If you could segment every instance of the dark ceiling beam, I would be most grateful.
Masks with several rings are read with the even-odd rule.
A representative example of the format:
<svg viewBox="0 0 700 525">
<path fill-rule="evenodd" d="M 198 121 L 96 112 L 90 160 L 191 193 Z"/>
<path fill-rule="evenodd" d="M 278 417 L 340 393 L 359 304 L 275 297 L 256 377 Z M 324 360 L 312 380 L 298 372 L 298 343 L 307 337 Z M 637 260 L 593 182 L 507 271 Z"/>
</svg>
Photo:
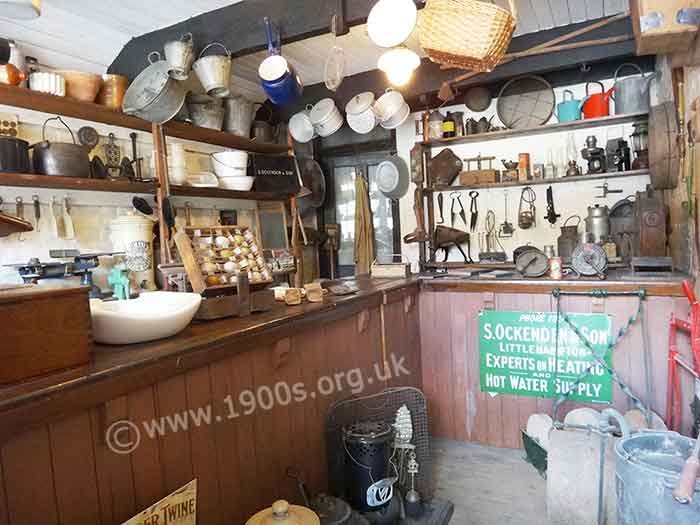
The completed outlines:
<svg viewBox="0 0 700 525">
<path fill-rule="evenodd" d="M 263 19 L 266 15 L 280 28 L 283 44 L 301 40 L 330 32 L 332 15 L 338 14 L 338 8 L 343 6 L 342 13 L 345 25 L 353 26 L 365 23 L 368 15 L 377 0 L 246 0 L 239 3 L 202 14 L 179 23 L 135 38 L 128 42 L 108 69 L 109 73 L 122 74 L 132 79 L 148 65 L 147 56 L 152 50 L 161 51 L 165 42 L 176 39 L 186 32 L 192 33 L 197 51 L 210 42 L 224 43 L 233 56 L 242 56 L 266 49 L 266 43 Z M 423 5 L 422 1 L 414 0 L 419 8 Z M 167 1 L 164 6 L 167 10 Z"/>
<path fill-rule="evenodd" d="M 580 79 L 564 83 L 573 83 L 604 78 L 611 66 L 603 64 L 619 63 L 621 59 L 629 59 L 653 68 L 653 57 L 635 58 L 635 42 L 632 40 L 605 45 L 585 47 L 548 54 L 524 57 L 498 67 L 490 73 L 477 76 L 454 86 L 456 92 L 462 90 L 471 85 L 496 85 L 515 76 L 526 74 L 546 74 L 558 71 L 575 69 L 582 65 L 593 64 L 593 71 L 579 74 Z M 380 70 L 373 70 L 346 78 L 336 93 L 331 94 L 322 83 L 305 87 L 303 96 L 292 104 L 280 109 L 280 118 L 285 119 L 295 112 L 303 110 L 306 104 L 313 103 L 324 97 L 331 96 L 341 109 L 356 94 L 365 91 L 372 91 L 378 96 L 389 86 L 386 77 Z M 436 97 L 442 83 L 458 76 L 463 71 L 454 69 L 444 70 L 428 59 L 424 59 L 409 85 L 400 90 L 413 109 L 426 107 L 419 99 L 424 95 L 430 107 L 440 105 Z M 514 38 L 507 52 L 523 51 L 595 22 L 588 22 L 566 26 Z M 630 18 L 625 18 L 567 42 L 571 43 L 633 34 Z"/>
</svg>

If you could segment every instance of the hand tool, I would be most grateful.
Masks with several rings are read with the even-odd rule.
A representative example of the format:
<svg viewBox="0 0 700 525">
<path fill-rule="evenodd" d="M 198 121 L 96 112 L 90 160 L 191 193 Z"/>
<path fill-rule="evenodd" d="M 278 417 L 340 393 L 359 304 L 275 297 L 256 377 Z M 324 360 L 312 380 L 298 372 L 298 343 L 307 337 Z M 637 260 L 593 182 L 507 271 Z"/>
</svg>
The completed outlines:
<svg viewBox="0 0 700 525">
<path fill-rule="evenodd" d="M 509 238 L 513 236 L 515 229 L 513 225 L 508 220 L 508 192 L 504 190 L 504 214 L 505 218 L 504 222 L 500 224 L 498 235 L 501 238 Z"/>
<path fill-rule="evenodd" d="M 438 224 L 444 224 L 443 207 L 444 201 L 444 197 L 442 193 L 439 193 L 437 197 L 438 206 L 439 212 L 439 219 L 435 222 Z"/>
<path fill-rule="evenodd" d="M 601 189 L 603 190 L 603 194 L 602 195 L 598 195 L 594 198 L 607 198 L 608 194 L 616 194 L 623 193 L 623 189 L 616 189 L 610 190 L 608 184 L 609 183 L 605 183 L 601 186 L 596 186 L 597 189 Z"/>
<path fill-rule="evenodd" d="M 32 195 L 34 211 L 35 221 L 36 219 L 35 231 L 39 232 L 40 230 L 41 208 L 39 199 L 39 195 Z"/>
<path fill-rule="evenodd" d="M 135 178 L 138 182 L 143 180 L 142 173 L 142 168 L 141 164 L 143 159 L 138 157 L 137 146 L 137 140 L 136 142 L 137 135 L 134 131 L 129 135 L 131 140 L 132 146 L 132 162 L 135 167 Z"/>
<path fill-rule="evenodd" d="M 478 208 L 477 199 L 479 195 L 479 192 L 473 190 L 469 192 L 469 196 L 471 199 L 470 210 L 471 214 L 470 223 L 470 231 L 473 232 L 475 231 L 478 223 Z M 466 227 L 466 216 L 462 215 L 463 220 Z M 465 212 L 462 206 L 462 214 Z"/>
<path fill-rule="evenodd" d="M 458 204 L 460 209 L 459 214 L 465 226 L 467 226 L 466 218 L 466 214 L 465 210 L 461 201 L 461 194 L 458 192 L 453 192 L 449 194 L 452 199 L 450 213 L 451 211 L 451 225 L 453 228 L 456 222 L 457 213 L 456 208 L 456 204 Z"/>
<path fill-rule="evenodd" d="M 556 224 L 557 221 L 560 216 L 561 215 L 556 213 L 554 205 L 552 185 L 551 187 L 550 185 L 546 191 L 547 209 L 547 213 L 545 219 L 552 225 Z"/>
</svg>

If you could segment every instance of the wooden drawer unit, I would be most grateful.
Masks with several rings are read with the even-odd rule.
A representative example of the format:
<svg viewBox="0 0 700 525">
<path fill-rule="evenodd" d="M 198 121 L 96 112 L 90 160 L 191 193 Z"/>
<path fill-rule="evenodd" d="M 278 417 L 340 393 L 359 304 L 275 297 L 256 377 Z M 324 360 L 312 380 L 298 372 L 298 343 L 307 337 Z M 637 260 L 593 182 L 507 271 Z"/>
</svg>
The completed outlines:
<svg viewBox="0 0 700 525">
<path fill-rule="evenodd" d="M 49 288 L 31 285 L 8 289 L 0 289 L 0 383 L 7 383 L 87 363 L 89 359 L 91 324 L 88 293 L 89 288 L 83 286 L 60 288 Z"/>
</svg>

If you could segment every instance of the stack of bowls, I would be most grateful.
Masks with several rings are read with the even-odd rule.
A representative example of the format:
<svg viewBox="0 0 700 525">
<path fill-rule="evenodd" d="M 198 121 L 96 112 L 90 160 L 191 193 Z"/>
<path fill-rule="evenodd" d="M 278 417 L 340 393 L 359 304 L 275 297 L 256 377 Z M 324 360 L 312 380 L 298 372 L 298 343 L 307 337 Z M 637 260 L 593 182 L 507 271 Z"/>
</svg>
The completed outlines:
<svg viewBox="0 0 700 525">
<path fill-rule="evenodd" d="M 247 175 L 248 153 L 244 151 L 236 150 L 228 150 L 221 152 L 215 153 L 211 155 L 214 171 L 219 180 L 219 185 L 224 188 L 233 190 L 244 191 L 251 191 L 256 177 Z"/>
<path fill-rule="evenodd" d="M 314 105 L 310 112 L 309 117 L 315 131 L 319 136 L 324 138 L 329 136 L 336 132 L 342 127 L 344 120 L 334 101 L 329 98 L 324 98 Z"/>
<path fill-rule="evenodd" d="M 183 185 L 186 183 L 188 174 L 186 166 L 186 161 L 184 144 L 180 143 L 172 143 L 167 145 L 168 157 L 167 155 L 168 164 L 168 179 L 171 185 Z M 155 174 L 155 153 L 151 157 L 151 173 Z"/>
<path fill-rule="evenodd" d="M 397 128 L 405 122 L 410 114 L 410 108 L 399 91 L 393 91 L 390 87 L 377 101 L 375 105 L 375 109 L 382 118 L 380 124 L 383 128 L 391 130 Z"/>
</svg>

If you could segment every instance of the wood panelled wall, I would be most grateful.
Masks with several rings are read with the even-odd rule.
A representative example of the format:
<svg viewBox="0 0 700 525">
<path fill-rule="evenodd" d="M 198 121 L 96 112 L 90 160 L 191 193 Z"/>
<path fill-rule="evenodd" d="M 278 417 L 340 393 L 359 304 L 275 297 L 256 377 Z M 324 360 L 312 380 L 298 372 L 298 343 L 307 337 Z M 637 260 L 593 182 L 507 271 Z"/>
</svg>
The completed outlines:
<svg viewBox="0 0 700 525">
<path fill-rule="evenodd" d="M 480 391 L 479 362 L 479 311 L 486 306 L 498 310 L 529 311 L 556 311 L 556 302 L 550 295 L 434 291 L 422 290 L 420 300 L 420 327 L 423 388 L 428 402 L 432 436 L 513 448 L 521 448 L 520 427 L 526 425 L 529 415 L 538 412 L 551 413 L 552 399 L 506 395 L 491 396 Z M 649 297 L 645 302 L 646 318 L 652 361 L 653 392 L 652 409 L 665 418 L 667 373 L 668 327 L 671 311 L 684 318 L 689 311 L 686 298 L 664 297 Z M 613 359 L 615 368 L 636 394 L 644 400 L 645 394 L 641 324 L 637 323 L 614 350 Z M 613 315 L 613 334 L 617 331 L 637 309 L 637 297 L 608 297 L 602 304 L 599 311 Z M 693 385 L 689 374 L 681 370 L 684 408 L 683 432 L 688 434 L 692 424 L 688 404 L 692 399 Z M 588 313 L 593 311 L 591 297 L 563 297 L 562 311 Z M 624 412 L 632 407 L 625 395 L 615 386 L 614 391 L 614 407 Z M 686 337 L 679 335 L 681 350 L 688 362 L 692 362 Z M 567 402 L 562 406 L 562 417 L 569 410 L 583 404 Z"/>
<path fill-rule="evenodd" d="M 249 516 L 281 497 L 297 503 L 300 499 L 295 481 L 285 475 L 288 465 L 301 469 L 313 494 L 326 488 L 326 468 L 323 425 L 327 408 L 334 402 L 352 395 L 347 385 L 329 395 L 313 394 L 319 378 L 359 368 L 365 378 L 364 395 L 376 392 L 388 385 L 420 386 L 417 293 L 411 295 L 399 294 L 387 304 L 302 332 L 269 346 L 254 349 L 162 381 L 109 402 L 19 434 L 2 445 L 0 479 L 0 525 L 117 525 L 194 478 L 198 479 L 198 523 L 204 525 L 243 524 Z M 136 423 L 199 408 L 211 404 L 215 422 L 150 439 L 142 431 L 140 444 L 131 455 L 114 454 L 105 444 L 105 430 L 114 422 L 124 419 Z M 230 394 L 235 401 L 240 392 L 281 383 L 304 383 L 309 394 L 307 401 L 257 410 L 246 417 L 237 403 L 238 418 L 228 419 L 229 410 L 223 399 Z M 376 377 L 375 364 L 383 362 L 383 341 L 387 354 L 405 355 L 406 366 L 413 372 L 410 376 L 385 380 L 368 380 Z"/>
</svg>

